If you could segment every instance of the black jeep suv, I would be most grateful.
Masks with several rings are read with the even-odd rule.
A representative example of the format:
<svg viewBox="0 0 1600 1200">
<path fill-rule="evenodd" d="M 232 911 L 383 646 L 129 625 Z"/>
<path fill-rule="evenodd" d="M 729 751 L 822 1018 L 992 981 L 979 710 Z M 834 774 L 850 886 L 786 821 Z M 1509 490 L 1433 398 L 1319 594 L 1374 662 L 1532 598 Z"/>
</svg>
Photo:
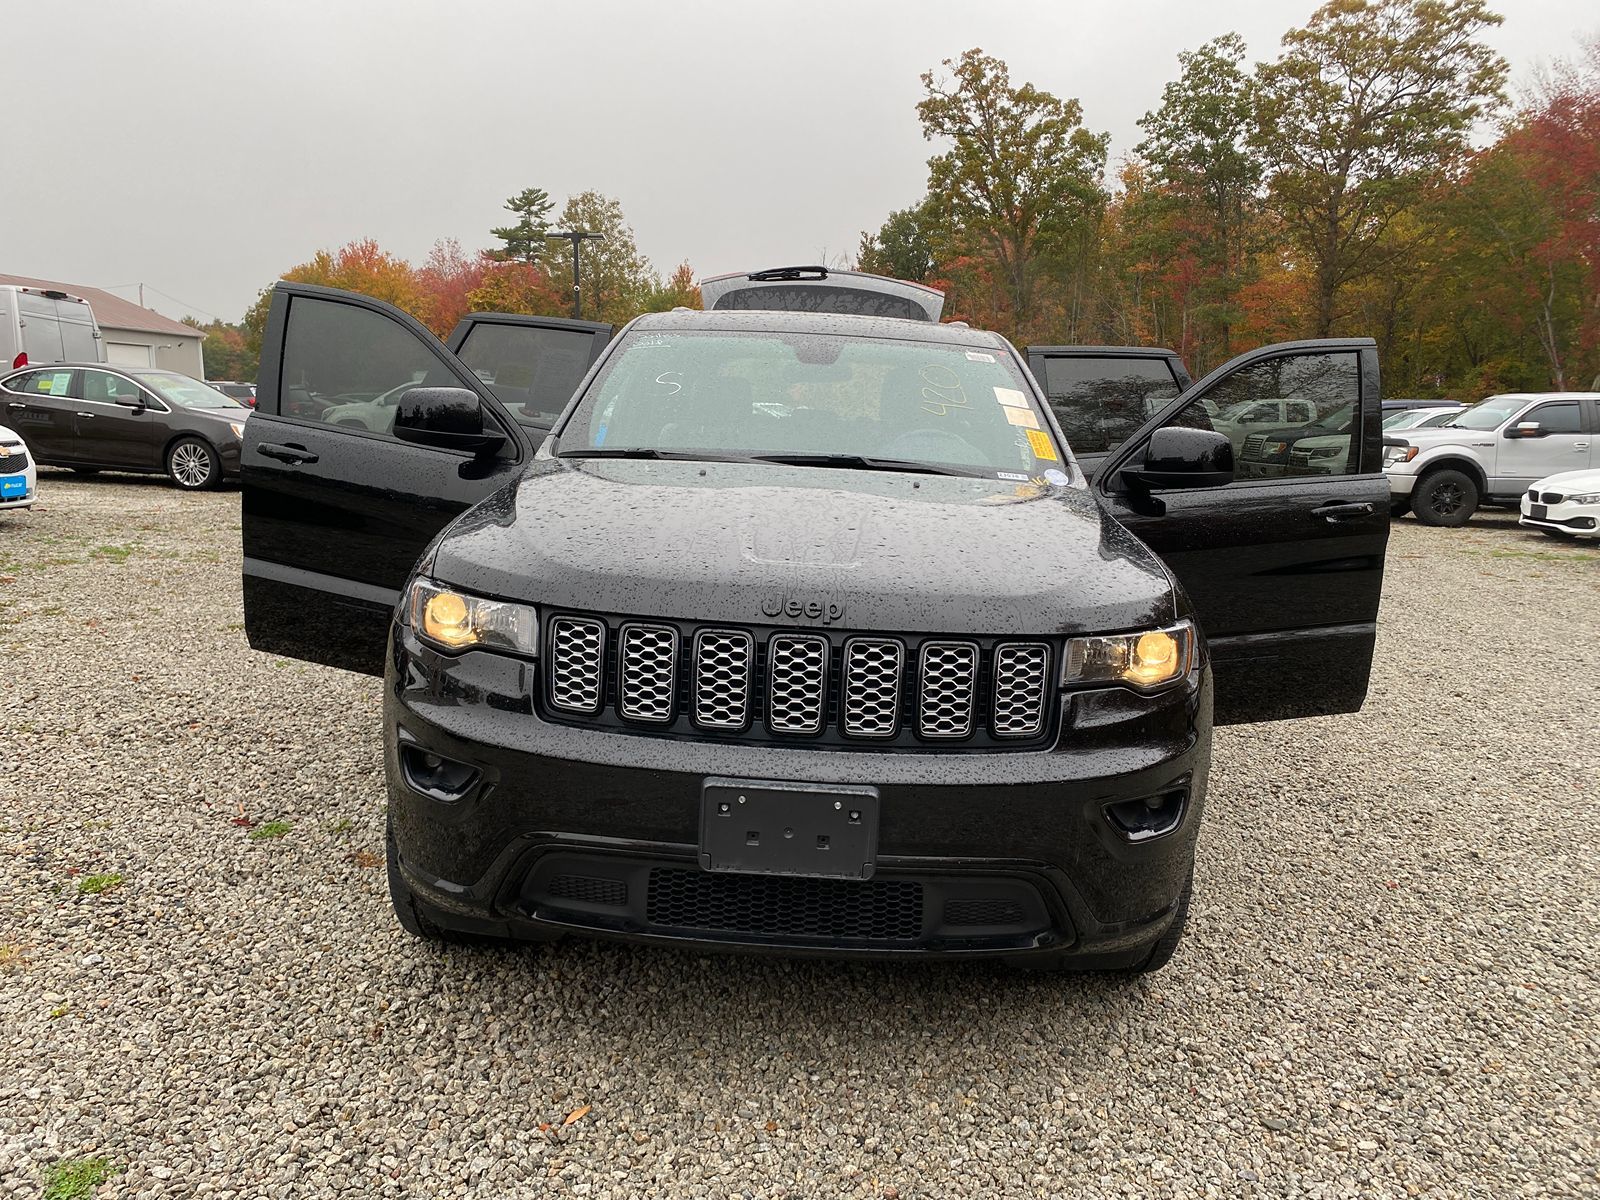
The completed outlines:
<svg viewBox="0 0 1600 1200">
<path fill-rule="evenodd" d="M 1162 404 L 1086 479 L 1025 362 L 1001 336 L 925 320 L 750 308 L 642 316 L 619 333 L 573 322 L 477 314 L 443 346 L 395 308 L 351 293 L 280 283 L 266 329 L 257 411 L 246 427 L 243 534 L 248 637 L 260 649 L 384 675 L 390 890 L 402 925 L 422 937 L 457 931 L 540 939 L 571 933 L 718 947 L 900 956 L 1005 955 L 1039 965 L 1156 969 L 1170 957 L 1186 919 L 1214 724 L 1356 710 L 1367 687 L 1388 522 L 1375 348 L 1363 339 L 1260 349 Z M 1279 384 L 1282 358 L 1338 356 L 1360 415 L 1347 474 L 1234 482 L 1229 437 L 1208 427 L 1215 406 Z M 407 382 L 385 433 L 318 420 L 318 397 L 385 393 Z M 556 415 L 540 386 L 594 361 Z"/>
</svg>

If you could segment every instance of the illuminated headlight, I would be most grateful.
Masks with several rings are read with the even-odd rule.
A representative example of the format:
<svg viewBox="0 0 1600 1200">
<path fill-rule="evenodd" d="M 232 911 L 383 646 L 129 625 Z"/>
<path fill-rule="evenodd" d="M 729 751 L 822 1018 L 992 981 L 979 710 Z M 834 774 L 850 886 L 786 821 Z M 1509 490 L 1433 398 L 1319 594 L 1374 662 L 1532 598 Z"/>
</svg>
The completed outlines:
<svg viewBox="0 0 1600 1200">
<path fill-rule="evenodd" d="M 1593 505 L 1600 504 L 1600 492 L 1590 493 L 1570 495 L 1566 497 L 1567 502 L 1583 505 Z"/>
<path fill-rule="evenodd" d="M 1418 447 L 1407 445 L 1403 446 L 1384 446 L 1383 463 L 1384 467 L 1410 461 L 1415 458 L 1418 452 Z"/>
<path fill-rule="evenodd" d="M 1134 633 L 1069 639 L 1063 673 L 1063 684 L 1068 687 L 1123 684 L 1141 690 L 1152 690 L 1185 676 L 1193 663 L 1194 635 L 1191 622 L 1184 621 L 1167 628 Z"/>
<path fill-rule="evenodd" d="M 504 651 L 533 657 L 537 651 L 537 616 L 532 606 L 487 599 L 459 592 L 425 580 L 413 583 L 407 607 L 409 622 L 422 640 L 448 652 L 476 648 Z"/>
</svg>

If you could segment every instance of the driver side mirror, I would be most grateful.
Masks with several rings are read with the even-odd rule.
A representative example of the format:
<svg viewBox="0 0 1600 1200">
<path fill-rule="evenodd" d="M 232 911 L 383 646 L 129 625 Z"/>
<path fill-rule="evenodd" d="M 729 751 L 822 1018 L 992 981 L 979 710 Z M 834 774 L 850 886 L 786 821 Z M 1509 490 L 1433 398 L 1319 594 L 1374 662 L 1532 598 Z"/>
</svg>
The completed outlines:
<svg viewBox="0 0 1600 1200">
<path fill-rule="evenodd" d="M 145 411 L 149 406 L 145 397 L 142 393 L 132 397 L 116 397 L 115 402 L 118 406 L 131 408 L 136 416 Z"/>
<path fill-rule="evenodd" d="M 1547 432 L 1538 421 L 1523 421 L 1506 429 L 1505 438 L 1538 438 L 1547 436 Z"/>
<path fill-rule="evenodd" d="M 1232 442 L 1228 436 L 1214 431 L 1167 426 L 1156 430 L 1149 439 L 1142 459 L 1122 468 L 1121 475 L 1135 486 L 1150 490 L 1223 486 L 1234 480 L 1234 454 Z"/>
<path fill-rule="evenodd" d="M 479 397 L 469 389 L 454 387 L 425 387 L 408 388 L 399 398 L 392 430 L 395 437 L 409 442 L 471 453 L 476 457 L 487 457 L 498 451 L 507 440 L 501 433 L 485 431 L 482 406 Z"/>
</svg>

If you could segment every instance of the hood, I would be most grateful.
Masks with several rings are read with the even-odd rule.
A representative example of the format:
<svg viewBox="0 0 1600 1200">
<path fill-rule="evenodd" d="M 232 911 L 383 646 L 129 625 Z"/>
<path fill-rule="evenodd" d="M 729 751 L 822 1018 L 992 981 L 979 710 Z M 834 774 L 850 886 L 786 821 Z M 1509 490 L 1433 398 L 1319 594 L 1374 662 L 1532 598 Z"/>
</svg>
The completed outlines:
<svg viewBox="0 0 1600 1200">
<path fill-rule="evenodd" d="M 1600 492 L 1600 469 L 1584 469 L 1555 474 L 1539 480 L 1532 486 L 1531 490 L 1542 491 L 1551 490 L 1571 493 L 1586 494 L 1590 492 Z"/>
<path fill-rule="evenodd" d="M 241 423 L 251 415 L 254 410 L 242 406 L 218 408 L 200 408 L 181 405 L 173 401 L 167 401 L 170 405 L 181 410 L 186 416 L 227 424 Z"/>
<path fill-rule="evenodd" d="M 1492 446 L 1499 435 L 1499 429 L 1482 430 L 1458 428 L 1432 427 L 1428 428 L 1384 431 L 1384 439 L 1393 442 L 1402 442 L 1423 449 L 1444 445 L 1463 445 Z"/>
<path fill-rule="evenodd" d="M 430 572 L 437 579 L 482 594 L 583 611 L 741 624 L 983 634 L 1052 635 L 1149 627 L 1176 619 L 1174 593 L 1164 565 L 1081 489 L 958 477 L 735 463 L 543 459 L 518 480 L 461 516 L 437 544 Z"/>
</svg>

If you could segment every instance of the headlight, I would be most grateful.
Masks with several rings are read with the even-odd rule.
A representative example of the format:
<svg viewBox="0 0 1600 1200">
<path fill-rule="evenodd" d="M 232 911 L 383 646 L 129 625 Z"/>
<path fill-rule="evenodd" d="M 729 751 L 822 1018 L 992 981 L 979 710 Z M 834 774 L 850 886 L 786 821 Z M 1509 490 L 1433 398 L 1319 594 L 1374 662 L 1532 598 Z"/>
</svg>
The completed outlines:
<svg viewBox="0 0 1600 1200">
<path fill-rule="evenodd" d="M 1309 453 L 1309 457 L 1315 459 L 1331 458 L 1347 453 L 1348 446 L 1328 446 L 1313 448 Z"/>
<path fill-rule="evenodd" d="M 1184 621 L 1168 628 L 1135 633 L 1069 639 L 1063 671 L 1063 684 L 1068 687 L 1123 684 L 1142 690 L 1154 689 L 1184 676 L 1192 665 L 1194 636 L 1191 622 Z"/>
<path fill-rule="evenodd" d="M 243 423 L 230 423 L 230 428 L 236 437 L 242 440 L 244 429 Z"/>
<path fill-rule="evenodd" d="M 533 656 L 537 653 L 537 616 L 531 606 L 487 599 L 459 592 L 425 580 L 418 580 L 413 585 L 407 607 L 411 626 L 423 640 L 441 649 L 453 651 L 476 647 Z"/>
<path fill-rule="evenodd" d="M 1385 468 L 1402 462 L 1409 462 L 1417 456 L 1418 447 L 1406 445 L 1407 446 L 1385 446 L 1383 456 L 1383 464 Z"/>
<path fill-rule="evenodd" d="M 1583 505 L 1589 505 L 1600 504 L 1600 492 L 1595 493 L 1575 494 L 1566 497 L 1567 502 L 1575 503 Z"/>
</svg>

